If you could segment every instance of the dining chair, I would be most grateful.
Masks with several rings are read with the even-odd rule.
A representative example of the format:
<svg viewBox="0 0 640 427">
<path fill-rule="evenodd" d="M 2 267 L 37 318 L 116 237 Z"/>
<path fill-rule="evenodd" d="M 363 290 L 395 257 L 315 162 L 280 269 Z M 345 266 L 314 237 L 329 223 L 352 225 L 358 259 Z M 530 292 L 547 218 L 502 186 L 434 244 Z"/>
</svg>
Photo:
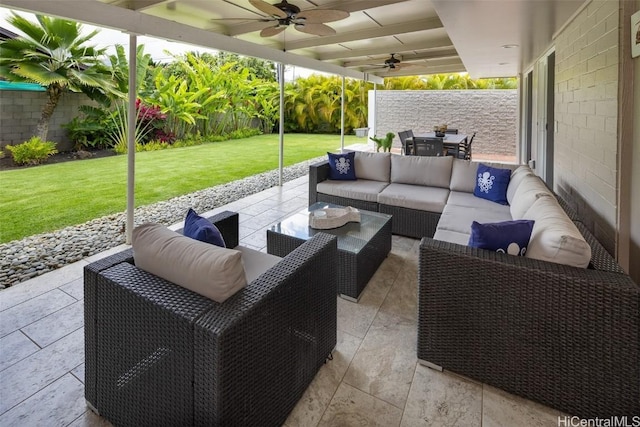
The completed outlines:
<svg viewBox="0 0 640 427">
<path fill-rule="evenodd" d="M 419 156 L 443 156 L 443 137 L 413 137 L 413 154 Z"/>
<path fill-rule="evenodd" d="M 456 157 L 460 159 L 469 160 L 471 159 L 471 145 L 476 134 L 475 131 L 472 136 L 462 143 L 460 144 L 458 149 L 449 148 L 447 151 L 447 155 Z"/>
<path fill-rule="evenodd" d="M 402 145 L 401 150 L 401 154 L 403 154 L 407 155 L 411 154 L 411 144 L 406 141 L 410 138 L 413 138 L 413 132 L 412 130 L 408 130 L 406 131 L 402 131 L 398 132 L 398 135 L 400 139 Z"/>
</svg>

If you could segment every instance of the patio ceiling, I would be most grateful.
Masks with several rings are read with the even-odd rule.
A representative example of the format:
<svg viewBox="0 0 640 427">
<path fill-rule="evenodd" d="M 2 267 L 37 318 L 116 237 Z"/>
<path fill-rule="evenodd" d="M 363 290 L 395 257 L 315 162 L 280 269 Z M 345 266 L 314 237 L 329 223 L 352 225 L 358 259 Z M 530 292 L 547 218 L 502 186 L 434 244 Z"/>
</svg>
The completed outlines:
<svg viewBox="0 0 640 427">
<path fill-rule="evenodd" d="M 540 55 L 550 44 L 553 36 L 585 0 L 297 0 L 290 1 L 301 9 L 338 9 L 350 12 L 349 18 L 327 24 L 336 30 L 336 35 L 314 36 L 289 28 L 274 37 L 260 37 L 260 30 L 271 24 L 256 20 L 266 15 L 244 0 L 2 0 L 5 7 L 63 17 L 100 26 L 253 56 L 341 75 L 381 82 L 381 77 L 468 71 L 472 77 L 515 76 Z M 384 67 L 384 61 L 394 52 L 406 67 L 393 70 Z M 506 50 L 503 45 L 518 45 Z M 268 0 L 273 4 L 279 0 Z"/>
</svg>

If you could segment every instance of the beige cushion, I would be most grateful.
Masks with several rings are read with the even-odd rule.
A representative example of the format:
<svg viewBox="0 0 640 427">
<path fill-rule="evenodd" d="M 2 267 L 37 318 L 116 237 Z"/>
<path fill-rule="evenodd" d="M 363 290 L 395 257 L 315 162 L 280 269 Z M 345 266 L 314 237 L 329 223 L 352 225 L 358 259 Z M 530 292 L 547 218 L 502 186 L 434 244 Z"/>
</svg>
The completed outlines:
<svg viewBox="0 0 640 427">
<path fill-rule="evenodd" d="M 432 212 L 441 212 L 445 206 L 448 196 L 449 190 L 444 188 L 428 187 L 413 185 L 391 183 L 378 195 L 378 203 L 387 205 Z"/>
<path fill-rule="evenodd" d="M 435 233 L 433 238 L 436 240 L 445 241 L 445 242 L 454 243 L 466 246 L 468 245 L 470 234 L 457 232 L 448 230 L 437 229 Z"/>
<path fill-rule="evenodd" d="M 388 184 L 387 182 L 360 179 L 353 181 L 347 181 L 329 180 L 323 181 L 317 184 L 317 190 L 319 193 L 342 197 L 373 202 L 377 202 L 378 193 L 380 193 Z"/>
<path fill-rule="evenodd" d="M 242 261 L 244 268 L 247 283 L 251 283 L 262 274 L 282 260 L 282 258 L 263 252 L 241 246 L 234 248 L 242 253 Z"/>
<path fill-rule="evenodd" d="M 506 221 L 511 220 L 509 210 L 472 208 L 447 204 L 443 210 L 440 218 L 438 222 L 437 229 L 453 231 L 470 234 L 472 221 L 476 221 L 480 223 L 489 223 Z"/>
<path fill-rule="evenodd" d="M 502 205 L 489 200 L 477 197 L 472 193 L 456 191 L 451 191 L 447 203 L 449 205 L 461 206 L 466 207 L 500 211 L 505 213 L 511 219 L 510 207 L 507 205 Z"/>
<path fill-rule="evenodd" d="M 358 179 L 389 182 L 391 166 L 391 153 L 377 153 L 357 151 L 355 153 L 355 172 Z"/>
<path fill-rule="evenodd" d="M 450 190 L 471 193 L 473 193 L 476 183 L 478 162 L 472 162 L 460 159 L 454 159 L 452 166 L 452 174 L 450 182 Z"/>
<path fill-rule="evenodd" d="M 477 175 L 477 170 L 479 163 L 496 168 L 515 170 L 519 165 L 493 162 L 471 162 L 467 160 L 458 159 L 454 159 L 452 166 L 452 174 L 449 187 L 452 191 L 456 191 L 473 193 L 476 185 Z"/>
<path fill-rule="evenodd" d="M 532 175 L 533 173 L 531 169 L 528 165 L 522 165 L 512 172 L 507 191 L 506 195 L 508 203 L 511 204 L 515 193 L 520 184 L 524 179 L 528 175 Z"/>
<path fill-rule="evenodd" d="M 408 184 L 426 186 L 439 187 L 448 189 L 450 184 L 453 157 L 449 156 L 441 157 L 413 156 L 392 155 L 391 158 L 391 182 L 401 184 Z"/>
<path fill-rule="evenodd" d="M 549 190 L 541 179 L 535 175 L 531 174 L 525 174 L 518 186 L 513 196 L 510 206 L 512 218 L 515 220 L 524 218 L 522 217 L 538 198 L 543 197 L 554 197 L 552 192 Z"/>
<path fill-rule="evenodd" d="M 134 229 L 132 242 L 135 263 L 138 268 L 177 284 L 218 302 L 223 302 L 247 284 L 242 262 L 242 255 L 239 251 L 220 247 L 195 240 L 172 231 L 160 224 L 144 224 Z"/>
<path fill-rule="evenodd" d="M 591 258 L 591 248 L 575 225 L 568 217 L 555 198 L 551 197 L 540 197 L 525 214 L 522 218 L 535 221 L 531 237 L 525 256 L 531 258 L 577 267 L 587 267 Z"/>
</svg>

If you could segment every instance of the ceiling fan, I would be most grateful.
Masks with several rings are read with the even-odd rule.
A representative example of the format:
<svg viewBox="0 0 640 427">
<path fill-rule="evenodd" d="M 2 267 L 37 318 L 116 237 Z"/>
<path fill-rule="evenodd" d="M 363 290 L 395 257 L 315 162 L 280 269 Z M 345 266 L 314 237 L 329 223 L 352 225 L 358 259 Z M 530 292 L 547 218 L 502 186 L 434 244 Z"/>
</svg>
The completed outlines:
<svg viewBox="0 0 640 427">
<path fill-rule="evenodd" d="M 401 59 L 395 57 L 396 53 L 391 53 L 391 56 L 385 60 L 383 64 L 376 65 L 376 69 L 387 69 L 391 72 L 393 71 L 400 70 L 401 68 L 413 66 L 413 64 L 405 64 L 401 63 Z"/>
<path fill-rule="evenodd" d="M 341 20 L 350 16 L 349 12 L 332 9 L 314 9 L 302 11 L 299 7 L 284 0 L 276 4 L 271 4 L 261 0 L 249 0 L 250 4 L 268 16 L 256 20 L 263 22 L 273 22 L 274 25 L 263 29 L 260 33 L 260 37 L 268 37 L 278 35 L 292 24 L 296 30 L 313 35 L 324 36 L 336 34 L 335 30 L 324 23 Z"/>
</svg>

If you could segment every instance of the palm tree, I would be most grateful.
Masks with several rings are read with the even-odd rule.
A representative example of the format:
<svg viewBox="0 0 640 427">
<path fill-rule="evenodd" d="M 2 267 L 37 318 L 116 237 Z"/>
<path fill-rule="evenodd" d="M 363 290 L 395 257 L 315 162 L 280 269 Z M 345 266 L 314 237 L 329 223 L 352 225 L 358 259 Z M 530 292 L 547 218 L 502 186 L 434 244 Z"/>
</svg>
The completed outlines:
<svg viewBox="0 0 640 427">
<path fill-rule="evenodd" d="M 86 93 L 90 98 L 100 101 L 106 101 L 109 96 L 117 93 L 107 68 L 101 63 L 100 58 L 106 50 L 84 45 L 100 31 L 95 30 L 86 35 L 82 35 L 82 25 L 73 21 L 36 15 L 37 22 L 32 22 L 15 13 L 7 21 L 24 34 L 20 37 L 0 42 L 0 75 L 10 81 L 23 82 L 34 82 L 46 87 L 47 100 L 42 110 L 36 129 L 36 135 L 46 141 L 50 119 L 63 93 L 70 91 Z"/>
</svg>

